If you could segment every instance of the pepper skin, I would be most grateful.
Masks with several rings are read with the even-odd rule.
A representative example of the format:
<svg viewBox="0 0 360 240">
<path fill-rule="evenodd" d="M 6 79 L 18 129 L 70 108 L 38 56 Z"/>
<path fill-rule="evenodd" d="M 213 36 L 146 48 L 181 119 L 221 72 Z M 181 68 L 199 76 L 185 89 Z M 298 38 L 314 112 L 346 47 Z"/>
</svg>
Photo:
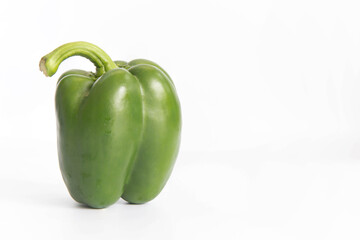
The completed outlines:
<svg viewBox="0 0 360 240">
<path fill-rule="evenodd" d="M 120 197 L 131 203 L 145 203 L 155 198 L 164 187 L 172 171 L 179 150 L 181 127 L 181 114 L 179 100 L 173 83 L 168 74 L 160 67 L 151 61 L 140 59 L 129 62 L 119 61 L 113 62 L 107 54 L 95 45 L 85 42 L 73 42 L 61 46 L 42 58 L 40 62 L 40 70 L 47 76 L 52 76 L 57 70 L 61 62 L 67 58 L 75 55 L 79 55 L 87 58 L 96 65 L 96 73 L 79 70 L 71 70 L 61 75 L 57 84 L 55 100 L 56 106 L 59 163 L 63 179 L 73 199 L 94 208 L 103 208 L 115 203 Z"/>
</svg>

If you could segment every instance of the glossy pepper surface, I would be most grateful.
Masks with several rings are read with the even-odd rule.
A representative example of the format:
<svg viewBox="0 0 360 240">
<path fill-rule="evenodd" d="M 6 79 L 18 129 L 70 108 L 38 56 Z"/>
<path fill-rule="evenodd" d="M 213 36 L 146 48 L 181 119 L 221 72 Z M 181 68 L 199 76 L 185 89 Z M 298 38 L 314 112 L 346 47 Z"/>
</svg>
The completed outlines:
<svg viewBox="0 0 360 240">
<path fill-rule="evenodd" d="M 85 42 L 73 42 L 61 46 L 42 58 L 40 62 L 40 70 L 47 76 L 52 76 L 57 70 L 61 62 L 67 58 L 75 55 L 79 55 L 87 58 L 96 65 L 96 73 L 79 70 L 71 70 L 61 75 L 57 84 L 55 100 L 57 121 L 58 149 L 59 163 L 63 179 L 73 199 L 94 208 L 104 208 L 116 202 L 120 197 L 131 203 L 145 203 L 155 198 L 163 188 L 171 173 L 179 150 L 181 127 L 181 114 L 179 100 L 173 83 L 168 74 L 159 66 L 153 62 L 142 59 L 133 60 L 128 63 L 123 61 L 112 61 L 106 53 L 95 45 Z"/>
</svg>

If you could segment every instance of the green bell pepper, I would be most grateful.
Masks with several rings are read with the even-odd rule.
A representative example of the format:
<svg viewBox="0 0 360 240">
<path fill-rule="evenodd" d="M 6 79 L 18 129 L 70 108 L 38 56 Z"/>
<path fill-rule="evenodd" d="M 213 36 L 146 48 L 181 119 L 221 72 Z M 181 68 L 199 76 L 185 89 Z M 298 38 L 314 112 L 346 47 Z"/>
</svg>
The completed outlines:
<svg viewBox="0 0 360 240">
<path fill-rule="evenodd" d="M 56 106 L 59 163 L 63 179 L 73 199 L 94 208 L 104 208 L 116 202 L 120 197 L 130 203 L 145 203 L 155 198 L 164 187 L 172 171 L 179 150 L 181 127 L 181 117 L 180 104 L 174 85 L 169 76 L 162 68 L 153 62 L 141 59 L 133 60 L 128 63 L 123 61 L 113 61 L 103 50 L 92 44 L 85 42 L 73 42 L 61 46 L 42 58 L 40 62 L 40 70 L 47 76 L 54 75 L 62 61 L 71 56 L 80 55 L 90 60 L 96 67 L 95 73 L 78 70 L 71 70 L 61 75 L 57 83 L 55 100 Z"/>
</svg>

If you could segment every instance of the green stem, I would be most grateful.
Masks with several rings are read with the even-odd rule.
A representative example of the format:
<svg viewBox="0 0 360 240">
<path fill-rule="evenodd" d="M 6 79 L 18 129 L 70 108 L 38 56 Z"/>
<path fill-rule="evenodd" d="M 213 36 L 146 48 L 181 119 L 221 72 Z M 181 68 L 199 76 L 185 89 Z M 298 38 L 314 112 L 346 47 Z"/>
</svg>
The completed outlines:
<svg viewBox="0 0 360 240">
<path fill-rule="evenodd" d="M 99 77 L 104 73 L 112 69 L 117 68 L 116 64 L 112 60 L 104 51 L 95 45 L 87 42 L 71 42 L 63 45 L 57 48 L 53 51 L 42 58 L 40 62 L 40 70 L 47 76 L 51 76 L 55 74 L 61 62 L 70 57 L 78 55 L 86 58 L 90 60 L 96 67 L 96 76 Z"/>
</svg>

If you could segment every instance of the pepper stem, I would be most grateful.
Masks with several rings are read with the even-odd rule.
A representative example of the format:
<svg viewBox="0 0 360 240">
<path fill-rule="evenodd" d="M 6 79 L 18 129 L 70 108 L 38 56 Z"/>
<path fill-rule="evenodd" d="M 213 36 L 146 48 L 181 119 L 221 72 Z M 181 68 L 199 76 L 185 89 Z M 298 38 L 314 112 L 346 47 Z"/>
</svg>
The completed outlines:
<svg viewBox="0 0 360 240">
<path fill-rule="evenodd" d="M 61 62 L 70 57 L 78 55 L 86 58 L 90 60 L 96 67 L 96 71 L 95 75 L 98 77 L 104 73 L 112 69 L 117 68 L 117 66 L 107 54 L 101 49 L 95 45 L 87 42 L 78 41 L 80 42 L 73 42 L 62 45 L 43 57 L 41 58 L 39 66 L 41 71 L 47 76 L 53 76 L 56 72 Z"/>
</svg>

